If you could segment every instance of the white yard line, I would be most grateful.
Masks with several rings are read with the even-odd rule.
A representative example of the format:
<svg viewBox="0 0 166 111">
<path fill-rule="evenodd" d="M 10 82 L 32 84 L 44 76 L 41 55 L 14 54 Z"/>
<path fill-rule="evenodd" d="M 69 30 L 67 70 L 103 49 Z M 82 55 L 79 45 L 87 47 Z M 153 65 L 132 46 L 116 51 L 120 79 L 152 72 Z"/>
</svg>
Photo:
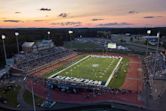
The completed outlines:
<svg viewBox="0 0 166 111">
<path fill-rule="evenodd" d="M 105 85 L 107 87 L 109 84 L 115 73 L 115 72 L 119 66 L 123 58 L 120 58 L 120 59 L 117 64 L 116 66 L 110 75 Z"/>
<path fill-rule="evenodd" d="M 58 72 L 54 74 L 47 78 L 51 78 L 66 70 L 77 64 L 81 62 L 91 56 L 87 56 L 83 58 L 78 61 L 67 67 L 62 70 L 61 70 Z"/>
<path fill-rule="evenodd" d="M 109 68 L 106 70 L 106 74 L 108 71 L 111 64 L 112 65 L 114 63 L 115 59 L 113 59 L 107 68 Z"/>
</svg>

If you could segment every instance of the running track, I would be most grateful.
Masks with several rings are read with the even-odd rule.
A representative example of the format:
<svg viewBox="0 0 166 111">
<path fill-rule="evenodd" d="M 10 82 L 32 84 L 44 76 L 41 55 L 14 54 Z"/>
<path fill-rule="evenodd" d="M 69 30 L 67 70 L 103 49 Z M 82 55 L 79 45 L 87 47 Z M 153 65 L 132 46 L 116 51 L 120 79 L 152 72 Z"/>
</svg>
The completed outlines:
<svg viewBox="0 0 166 111">
<path fill-rule="evenodd" d="M 114 94 L 106 93 L 101 95 L 95 96 L 91 95 L 93 94 L 88 92 L 84 92 L 77 94 L 71 94 L 59 91 L 60 90 L 48 90 L 48 89 L 44 87 L 44 84 L 38 83 L 33 83 L 34 90 L 35 94 L 43 98 L 45 98 L 48 96 L 48 92 L 49 92 L 52 99 L 59 102 L 72 103 L 83 103 L 100 102 L 105 101 L 114 100 L 126 103 L 127 102 L 128 104 L 143 105 L 143 101 L 139 100 L 138 97 L 139 94 L 142 90 L 142 74 L 140 70 L 141 68 L 141 59 L 136 55 L 131 55 L 115 54 L 110 54 L 104 54 L 106 55 L 110 55 L 126 57 L 129 59 L 129 64 L 128 73 L 125 81 L 122 87 L 124 89 L 129 89 L 133 91 L 135 93 L 125 94 Z M 30 89 L 32 85 L 31 80 L 27 80 L 27 88 Z M 94 53 L 101 55 L 101 53 Z M 89 95 L 91 96 L 87 98 L 87 95 Z"/>
</svg>

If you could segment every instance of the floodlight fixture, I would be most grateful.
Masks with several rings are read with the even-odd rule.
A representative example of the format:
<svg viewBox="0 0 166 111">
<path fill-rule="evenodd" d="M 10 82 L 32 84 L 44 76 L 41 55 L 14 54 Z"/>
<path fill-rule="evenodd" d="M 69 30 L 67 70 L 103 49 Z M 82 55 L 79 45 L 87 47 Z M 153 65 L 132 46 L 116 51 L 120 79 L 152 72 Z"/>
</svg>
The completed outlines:
<svg viewBox="0 0 166 111">
<path fill-rule="evenodd" d="M 15 36 L 18 36 L 20 34 L 17 32 L 15 32 Z"/>
<path fill-rule="evenodd" d="M 74 32 L 70 30 L 69 29 L 68 33 L 71 34 Z"/>
<path fill-rule="evenodd" d="M 7 37 L 4 35 L 1 36 L 3 40 Z"/>
<path fill-rule="evenodd" d="M 151 30 L 148 30 L 147 33 L 149 36 L 151 34 Z"/>
</svg>

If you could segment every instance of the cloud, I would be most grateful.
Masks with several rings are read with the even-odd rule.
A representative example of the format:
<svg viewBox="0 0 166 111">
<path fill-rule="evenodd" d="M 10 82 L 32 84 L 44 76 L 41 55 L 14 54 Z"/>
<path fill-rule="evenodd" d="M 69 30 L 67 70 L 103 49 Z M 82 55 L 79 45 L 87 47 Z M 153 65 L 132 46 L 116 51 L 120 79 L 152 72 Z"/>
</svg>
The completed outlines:
<svg viewBox="0 0 166 111">
<path fill-rule="evenodd" d="M 42 22 L 47 20 L 34 20 L 34 22 Z"/>
<path fill-rule="evenodd" d="M 20 14 L 22 12 L 15 12 L 15 14 Z"/>
<path fill-rule="evenodd" d="M 41 8 L 40 11 L 51 11 L 51 9 L 49 8 Z"/>
<path fill-rule="evenodd" d="M 99 24 L 96 26 L 103 26 L 101 27 L 105 26 L 103 27 L 116 26 L 120 26 L 133 25 L 133 24 L 125 22 L 120 23 L 114 22 L 112 23 Z"/>
<path fill-rule="evenodd" d="M 96 18 L 90 19 L 93 21 L 100 21 L 105 19 Z"/>
<path fill-rule="evenodd" d="M 17 23 L 22 22 L 24 21 L 18 20 L 3 20 L 3 22 L 8 22 Z"/>
<path fill-rule="evenodd" d="M 161 18 L 164 16 L 157 16 L 155 17 Z"/>
<path fill-rule="evenodd" d="M 132 10 L 127 13 L 132 14 L 136 14 L 140 12 L 133 10 Z"/>
<path fill-rule="evenodd" d="M 60 22 L 56 23 L 51 23 L 51 25 L 55 25 L 66 26 L 79 26 L 83 23 L 79 22 Z"/>
<path fill-rule="evenodd" d="M 57 16 L 64 18 L 68 17 L 68 14 L 66 13 L 61 13 Z"/>
<path fill-rule="evenodd" d="M 164 16 L 162 16 L 146 16 L 143 18 L 148 19 L 160 18 Z"/>
</svg>

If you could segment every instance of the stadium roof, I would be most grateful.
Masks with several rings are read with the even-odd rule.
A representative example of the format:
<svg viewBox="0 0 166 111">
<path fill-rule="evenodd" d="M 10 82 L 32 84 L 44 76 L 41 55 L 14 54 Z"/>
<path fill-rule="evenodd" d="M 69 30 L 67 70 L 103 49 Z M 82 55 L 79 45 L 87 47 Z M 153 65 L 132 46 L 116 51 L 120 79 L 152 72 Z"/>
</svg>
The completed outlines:
<svg viewBox="0 0 166 111">
<path fill-rule="evenodd" d="M 52 40 L 42 40 L 35 43 L 38 45 L 41 44 L 48 44 L 52 43 Z"/>
<path fill-rule="evenodd" d="M 36 43 L 34 42 L 24 42 L 22 45 L 22 47 L 31 47 Z"/>
<path fill-rule="evenodd" d="M 148 39 L 154 39 L 158 37 L 156 36 L 143 36 L 143 38 Z"/>
</svg>

